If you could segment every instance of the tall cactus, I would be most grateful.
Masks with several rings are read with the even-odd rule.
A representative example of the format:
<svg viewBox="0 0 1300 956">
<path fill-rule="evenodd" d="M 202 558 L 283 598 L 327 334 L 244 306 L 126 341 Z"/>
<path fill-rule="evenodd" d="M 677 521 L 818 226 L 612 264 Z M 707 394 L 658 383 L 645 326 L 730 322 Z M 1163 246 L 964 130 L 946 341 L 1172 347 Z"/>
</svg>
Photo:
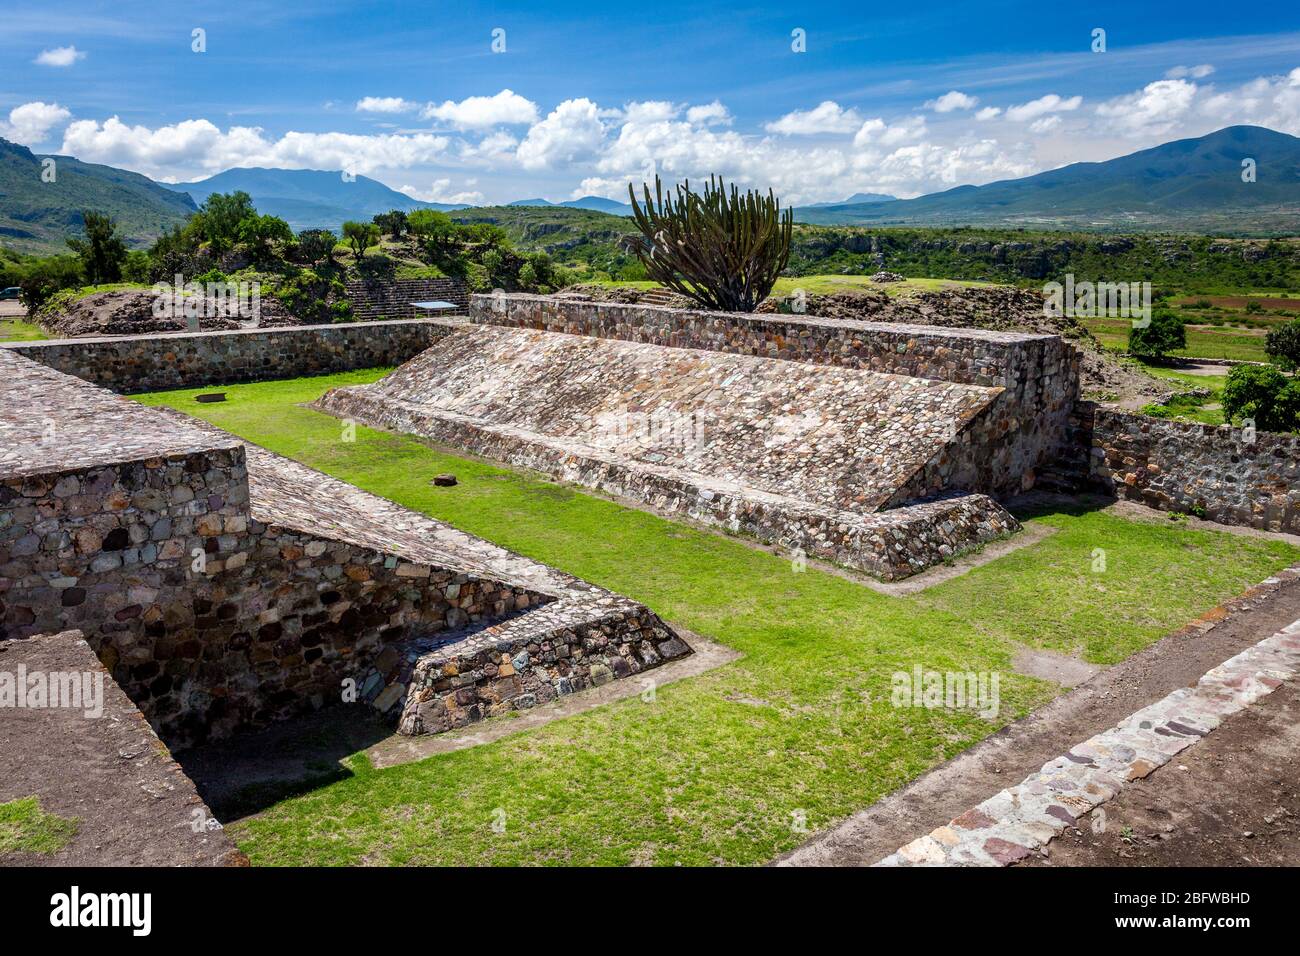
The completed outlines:
<svg viewBox="0 0 1300 956">
<path fill-rule="evenodd" d="M 648 185 L 643 183 L 644 207 L 638 203 L 634 188 L 629 184 L 633 218 L 643 235 L 630 237 L 626 244 L 644 265 L 650 278 L 711 310 L 752 312 L 770 292 L 789 259 L 793 220 L 792 209 L 783 210 L 771 190 L 766 197 L 751 190 L 742 195 L 733 183 L 729 193 L 721 179 L 712 176 L 701 194 L 692 191 L 688 181 L 676 187 L 676 197 L 665 195 L 658 175 L 653 198 Z"/>
</svg>

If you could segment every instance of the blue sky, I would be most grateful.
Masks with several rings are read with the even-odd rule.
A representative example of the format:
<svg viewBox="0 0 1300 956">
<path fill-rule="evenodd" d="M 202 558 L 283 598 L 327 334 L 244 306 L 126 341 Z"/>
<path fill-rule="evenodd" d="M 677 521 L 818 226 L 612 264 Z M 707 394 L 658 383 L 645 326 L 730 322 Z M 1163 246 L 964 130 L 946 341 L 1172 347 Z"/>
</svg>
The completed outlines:
<svg viewBox="0 0 1300 956">
<path fill-rule="evenodd" d="M 89 3 L 16 4 L 6 0 L 0 42 L 0 133 L 43 152 L 64 152 L 174 181 L 201 178 L 234 164 L 353 169 L 424 198 L 496 201 L 539 195 L 558 200 L 590 192 L 622 197 L 624 183 L 652 169 L 674 178 L 718 172 L 802 202 L 837 199 L 859 190 L 907 195 L 1021 175 L 1080 159 L 1100 159 L 1239 122 L 1255 122 L 1300 134 L 1300 4 L 1206 2 L 1055 4 L 1008 2 L 895 4 L 886 9 L 847 9 L 845 4 L 656 5 L 366 2 Z M 1092 52 L 1094 28 L 1105 29 L 1105 52 Z M 192 51 L 194 29 L 205 30 L 206 51 Z M 795 29 L 806 31 L 806 51 L 792 50 Z M 496 29 L 504 30 L 504 53 L 491 49 Z"/>
</svg>

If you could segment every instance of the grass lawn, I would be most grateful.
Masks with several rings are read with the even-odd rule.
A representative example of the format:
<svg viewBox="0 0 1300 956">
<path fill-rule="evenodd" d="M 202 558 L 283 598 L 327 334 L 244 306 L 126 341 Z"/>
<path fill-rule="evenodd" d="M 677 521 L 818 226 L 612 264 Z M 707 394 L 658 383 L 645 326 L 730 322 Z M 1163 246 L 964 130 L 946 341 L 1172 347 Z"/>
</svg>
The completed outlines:
<svg viewBox="0 0 1300 956">
<path fill-rule="evenodd" d="M 0 341 L 30 341 L 46 339 L 47 337 L 38 326 L 22 319 L 0 319 Z"/>
<path fill-rule="evenodd" d="M 1187 529 L 1165 518 L 1137 523 L 1096 511 L 1025 516 L 1057 530 L 1044 540 L 913 597 L 894 598 L 817 569 L 796 574 L 789 562 L 734 539 L 685 526 L 538 478 L 440 453 L 409 439 L 358 427 L 355 443 L 343 443 L 339 421 L 298 406 L 333 386 L 379 378 L 378 371 L 228 387 L 226 404 L 197 405 L 194 390 L 142 396 L 142 402 L 172 405 L 337 477 L 644 602 L 665 618 L 739 649 L 744 658 L 702 675 L 660 688 L 653 703 L 636 697 L 468 749 L 378 771 L 360 754 L 346 760 L 352 776 L 287 799 L 228 829 L 256 864 L 753 864 L 765 861 L 890 792 L 1056 695 L 1058 686 L 1012 672 L 1011 659 L 1020 643 L 1076 654 L 1101 664 L 1117 662 L 1208 608 L 1300 558 L 1300 550 L 1279 542 Z M 966 712 L 891 707 L 891 675 L 917 664 L 926 670 L 1001 672 L 1001 712 L 991 721 Z M 431 488 L 430 477 L 448 470 L 459 477 L 455 488 Z M 1093 571 L 1096 548 L 1105 550 L 1105 572 Z"/>
<path fill-rule="evenodd" d="M 1213 358 L 1263 362 L 1268 360 L 1265 350 L 1265 332 L 1260 330 L 1187 325 L 1186 330 L 1187 346 L 1170 354 L 1184 358 Z M 1106 348 L 1116 351 L 1126 351 L 1131 323 L 1128 319 L 1097 318 L 1080 320 Z"/>
<path fill-rule="evenodd" d="M 1211 394 L 1207 397 L 1199 397 L 1176 395 L 1168 405 L 1151 404 L 1144 407 L 1143 413 L 1157 417 L 1182 419 L 1213 425 L 1226 424 L 1221 402 L 1223 388 L 1227 381 L 1227 375 L 1196 375 L 1163 366 L 1144 364 L 1143 368 L 1153 376 L 1193 386 L 1197 388 L 1210 390 Z"/>
<path fill-rule="evenodd" d="M 63 848 L 75 835 L 79 827 L 79 820 L 66 818 L 46 812 L 41 808 L 38 798 L 33 796 L 0 804 L 0 853 L 25 852 L 52 854 Z"/>
</svg>

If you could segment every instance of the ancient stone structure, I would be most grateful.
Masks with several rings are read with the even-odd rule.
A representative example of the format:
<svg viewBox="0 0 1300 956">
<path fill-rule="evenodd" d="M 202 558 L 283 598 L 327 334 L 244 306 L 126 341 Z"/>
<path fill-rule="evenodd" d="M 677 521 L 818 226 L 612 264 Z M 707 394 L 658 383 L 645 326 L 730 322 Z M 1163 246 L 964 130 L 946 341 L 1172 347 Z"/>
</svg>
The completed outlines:
<svg viewBox="0 0 1300 956">
<path fill-rule="evenodd" d="M 411 321 L 363 322 L 261 329 L 134 336 L 93 337 L 13 343 L 0 343 L 0 347 L 63 372 L 123 393 L 182 388 L 313 375 L 400 364 L 420 352 L 451 328 L 446 322 Z"/>
<path fill-rule="evenodd" d="M 1080 403 L 1079 438 L 1082 453 L 1089 453 L 1088 476 L 1110 493 L 1157 509 L 1195 514 L 1220 523 L 1253 527 L 1273 531 L 1300 532 L 1300 436 L 1258 432 L 1251 436 L 1241 428 L 1164 420 Z"/>
<path fill-rule="evenodd" d="M 468 306 L 468 293 L 464 280 L 453 278 L 434 279 L 382 280 L 350 280 L 346 286 L 354 318 L 367 321 L 415 318 L 422 313 L 413 307 L 413 302 L 446 301 L 459 307 L 459 311 L 446 314 L 461 314 Z"/>
<path fill-rule="evenodd" d="M 331 391 L 318 406 L 337 415 L 421 435 L 749 535 L 796 552 L 806 552 L 891 579 L 902 577 L 1019 528 L 1014 518 L 984 494 L 950 494 L 977 491 L 989 452 L 983 415 L 1004 395 L 1002 389 L 823 365 L 515 328 L 472 326 L 457 330 L 379 383 Z"/>
<path fill-rule="evenodd" d="M 1079 393 L 1079 352 L 1058 336 L 941 328 L 769 314 L 724 313 L 524 295 L 472 295 L 470 317 L 476 323 L 525 328 L 835 366 L 1001 390 L 985 409 L 962 427 L 968 456 L 956 449 L 931 464 L 928 488 L 966 487 L 1004 496 L 1032 486 L 1037 469 L 1058 455 L 1066 439 L 1070 415 Z"/>
<path fill-rule="evenodd" d="M 328 703 L 358 700 L 394 717 L 410 732 L 440 730 L 534 703 L 689 653 L 689 648 L 647 609 L 176 414 L 150 409 L 26 359 L 13 349 L 0 352 L 0 638 L 19 638 L 77 627 L 122 687 L 172 746 L 182 746 Z"/>
</svg>

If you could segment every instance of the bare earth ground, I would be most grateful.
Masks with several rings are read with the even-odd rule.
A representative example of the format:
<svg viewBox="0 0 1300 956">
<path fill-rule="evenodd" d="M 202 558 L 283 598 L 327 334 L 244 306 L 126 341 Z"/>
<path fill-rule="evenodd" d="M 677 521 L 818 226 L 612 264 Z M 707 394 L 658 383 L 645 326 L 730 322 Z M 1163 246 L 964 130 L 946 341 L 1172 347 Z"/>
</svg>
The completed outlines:
<svg viewBox="0 0 1300 956">
<path fill-rule="evenodd" d="M 1227 720 L 1207 737 L 1146 778 L 1133 783 L 1047 846 L 1047 856 L 1023 862 L 1029 866 L 1292 866 L 1300 864 L 1300 688 L 1288 684 Z"/>
<path fill-rule="evenodd" d="M 26 310 L 18 300 L 0 300 L 0 318 L 9 318 L 22 317 L 26 315 Z"/>
<path fill-rule="evenodd" d="M 1208 670 L 1300 618 L 1300 578 L 1260 595 L 1239 598 L 1202 616 L 1195 626 L 1173 633 L 1125 661 L 1107 669 L 1033 713 L 779 859 L 778 865 L 871 865 L 912 840 L 944 824 L 1009 785 L 1013 785 L 1077 743 L 1116 724 L 1121 719 L 1178 688 L 1193 684 Z M 1232 794 L 1225 788 L 1223 805 L 1242 815 L 1256 812 L 1257 794 Z M 1235 748 L 1238 761 L 1248 760 L 1255 744 L 1245 729 L 1242 736 L 1224 737 L 1224 754 Z M 1279 753 L 1291 747 L 1287 760 L 1298 761 L 1295 730 L 1277 737 Z M 1294 701 L 1295 689 L 1286 687 L 1276 695 Z M 1172 773 L 1189 761 L 1175 758 Z M 1300 863 L 1294 854 L 1289 862 Z M 1283 800 L 1271 797 L 1262 802 Z"/>
</svg>

